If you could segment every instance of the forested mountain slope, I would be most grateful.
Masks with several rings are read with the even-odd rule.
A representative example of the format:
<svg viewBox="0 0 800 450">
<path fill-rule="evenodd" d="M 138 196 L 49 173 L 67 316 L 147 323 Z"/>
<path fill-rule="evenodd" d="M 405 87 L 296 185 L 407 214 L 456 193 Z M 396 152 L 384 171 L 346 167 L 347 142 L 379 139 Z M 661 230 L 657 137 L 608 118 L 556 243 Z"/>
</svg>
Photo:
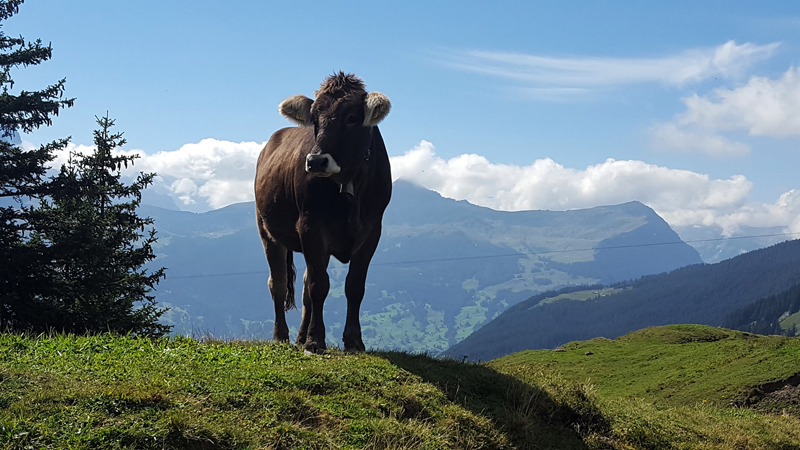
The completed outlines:
<svg viewBox="0 0 800 450">
<path fill-rule="evenodd" d="M 646 276 L 633 282 L 619 284 L 607 289 L 592 288 L 581 292 L 592 294 L 580 296 L 575 293 L 560 296 L 558 301 L 549 300 L 566 292 L 557 292 L 533 297 L 514 306 L 458 344 L 450 348 L 445 354 L 460 358 L 466 354 L 471 359 L 487 360 L 526 349 L 552 348 L 567 342 L 598 337 L 614 338 L 634 330 L 651 326 L 684 323 L 693 323 L 720 326 L 727 315 L 762 298 L 780 293 L 800 284 L 800 240 L 794 240 L 751 252 L 716 264 L 688 266 L 666 274 Z M 569 288 L 574 292 L 580 288 Z"/>
</svg>

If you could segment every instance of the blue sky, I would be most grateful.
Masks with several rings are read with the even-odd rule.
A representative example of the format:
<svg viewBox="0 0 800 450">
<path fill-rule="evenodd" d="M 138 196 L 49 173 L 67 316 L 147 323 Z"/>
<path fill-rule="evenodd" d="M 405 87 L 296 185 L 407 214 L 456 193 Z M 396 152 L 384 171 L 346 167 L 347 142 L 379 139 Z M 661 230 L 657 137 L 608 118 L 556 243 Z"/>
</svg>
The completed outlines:
<svg viewBox="0 0 800 450">
<path fill-rule="evenodd" d="M 633 200 L 644 201 L 675 226 L 713 226 L 735 231 L 741 226 L 783 226 L 800 232 L 800 147 L 800 75 L 794 69 L 800 61 L 800 2 L 398 2 L 392 5 L 370 2 L 325 3 L 299 2 L 138 1 L 134 2 L 28 0 L 3 26 L 6 33 L 53 42 L 54 56 L 49 63 L 16 71 L 17 88 L 38 88 L 66 76 L 68 96 L 77 98 L 75 106 L 56 118 L 53 126 L 22 137 L 33 145 L 70 134 L 75 145 L 90 145 L 95 116 L 109 112 L 134 148 L 145 157 L 139 167 L 163 175 L 162 188 L 184 209 L 201 210 L 245 199 L 252 156 L 275 129 L 291 125 L 277 113 L 278 102 L 298 92 L 311 96 L 323 77 L 339 69 L 362 76 L 369 89 L 381 91 L 392 100 L 393 110 L 381 126 L 396 173 L 449 196 L 500 209 L 566 209 Z M 207 161 L 192 170 L 177 166 L 186 161 Z"/>
</svg>

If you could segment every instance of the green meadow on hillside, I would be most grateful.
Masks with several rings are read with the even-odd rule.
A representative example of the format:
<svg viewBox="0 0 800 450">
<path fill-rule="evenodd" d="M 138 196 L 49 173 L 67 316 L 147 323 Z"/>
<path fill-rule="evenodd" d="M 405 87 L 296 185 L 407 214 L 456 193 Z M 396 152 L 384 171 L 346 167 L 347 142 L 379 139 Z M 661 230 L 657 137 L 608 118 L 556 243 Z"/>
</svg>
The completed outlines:
<svg viewBox="0 0 800 450">
<path fill-rule="evenodd" d="M 538 302 L 535 306 L 539 306 L 565 300 L 585 301 L 589 300 L 600 299 L 600 298 L 615 294 L 624 290 L 623 288 L 602 287 L 602 288 L 582 290 L 565 293 L 546 298 Z"/>
<path fill-rule="evenodd" d="M 525 351 L 499 358 L 489 363 L 490 367 L 506 371 L 515 366 L 534 367 L 546 371 L 555 371 L 569 379 L 589 380 L 603 397 L 624 398 L 647 398 L 662 405 L 683 405 L 698 401 L 722 405 L 750 404 L 765 393 L 757 393 L 756 386 L 775 381 L 786 380 L 800 375 L 800 339 L 777 336 L 763 336 L 727 329 L 696 325 L 670 325 L 639 330 L 611 341 L 603 338 L 569 343 L 556 351 L 544 350 Z"/>
<path fill-rule="evenodd" d="M 792 328 L 796 329 L 800 329 L 800 312 L 789 315 L 782 320 L 779 321 L 781 329 L 786 330 L 792 329 Z"/>
<path fill-rule="evenodd" d="M 259 342 L 203 342 L 187 338 L 154 340 L 106 336 L 78 337 L 70 336 L 32 337 L 0 334 L 0 448 L 101 448 L 314 449 L 587 448 L 727 448 L 786 449 L 800 447 L 800 412 L 791 398 L 770 402 L 764 384 L 794 376 L 800 356 L 800 339 L 757 336 L 710 327 L 675 326 L 643 330 L 612 341 L 596 340 L 568 344 L 563 352 L 543 351 L 525 352 L 480 365 L 396 352 L 371 352 L 356 355 L 333 351 L 324 355 L 306 356 L 294 346 Z"/>
</svg>

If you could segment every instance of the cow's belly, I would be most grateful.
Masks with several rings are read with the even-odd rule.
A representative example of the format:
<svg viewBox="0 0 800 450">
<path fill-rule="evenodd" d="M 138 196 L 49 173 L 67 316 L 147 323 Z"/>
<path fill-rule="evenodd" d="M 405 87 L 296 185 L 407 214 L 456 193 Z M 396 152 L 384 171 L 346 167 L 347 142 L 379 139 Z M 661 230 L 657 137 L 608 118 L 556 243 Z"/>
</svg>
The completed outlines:
<svg viewBox="0 0 800 450">
<path fill-rule="evenodd" d="M 332 244 L 330 250 L 331 254 L 342 263 L 348 263 L 353 256 L 358 253 L 365 242 L 371 227 L 363 226 L 359 226 L 358 230 L 349 229 L 332 239 Z"/>
<path fill-rule="evenodd" d="M 346 217 L 340 216 L 327 216 L 324 218 L 307 223 L 298 224 L 298 229 L 302 229 L 310 235 L 308 241 L 320 243 L 323 248 L 315 247 L 314 250 L 320 250 L 334 257 L 342 263 L 348 263 L 363 245 L 366 240 L 368 232 L 372 227 L 360 221 L 352 222 Z"/>
<path fill-rule="evenodd" d="M 379 220 L 380 215 L 368 214 L 361 208 L 358 220 L 351 217 L 353 205 L 336 191 L 321 190 L 316 192 L 313 200 L 301 202 L 305 207 L 302 213 L 297 208 L 297 202 L 280 199 L 263 205 L 261 212 L 267 233 L 276 242 L 295 252 L 303 253 L 301 240 L 312 244 L 315 250 L 320 250 L 344 263 L 348 262 L 360 250 L 373 226 L 374 220 L 366 219 L 374 216 Z M 301 239 L 300 233 L 305 234 Z"/>
<path fill-rule="evenodd" d="M 335 217 L 329 216 L 308 222 L 301 220 L 299 212 L 275 208 L 269 208 L 262 215 L 267 232 L 274 241 L 295 252 L 302 253 L 301 239 L 298 230 L 302 230 L 306 233 L 313 235 L 308 241 L 318 242 L 325 248 L 321 249 L 344 263 L 348 263 L 352 256 L 364 243 L 368 229 L 363 224 L 351 225 L 346 217 Z"/>
</svg>

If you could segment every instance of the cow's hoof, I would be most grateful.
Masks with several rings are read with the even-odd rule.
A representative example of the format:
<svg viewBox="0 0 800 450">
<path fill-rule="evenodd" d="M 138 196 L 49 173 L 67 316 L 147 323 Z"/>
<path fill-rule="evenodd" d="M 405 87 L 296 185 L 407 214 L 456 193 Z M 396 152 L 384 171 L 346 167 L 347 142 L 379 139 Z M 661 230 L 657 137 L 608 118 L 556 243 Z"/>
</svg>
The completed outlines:
<svg viewBox="0 0 800 450">
<path fill-rule="evenodd" d="M 288 327 L 284 326 L 275 326 L 273 330 L 273 341 L 277 342 L 284 343 L 289 341 L 289 331 Z"/>
<path fill-rule="evenodd" d="M 323 346 L 313 342 L 311 343 L 306 343 L 304 347 L 304 355 L 322 354 L 326 351 L 326 347 L 323 343 Z"/>
<path fill-rule="evenodd" d="M 365 352 L 365 346 L 361 340 L 359 339 L 357 342 L 345 343 L 345 352 L 352 353 L 358 353 Z"/>
</svg>

